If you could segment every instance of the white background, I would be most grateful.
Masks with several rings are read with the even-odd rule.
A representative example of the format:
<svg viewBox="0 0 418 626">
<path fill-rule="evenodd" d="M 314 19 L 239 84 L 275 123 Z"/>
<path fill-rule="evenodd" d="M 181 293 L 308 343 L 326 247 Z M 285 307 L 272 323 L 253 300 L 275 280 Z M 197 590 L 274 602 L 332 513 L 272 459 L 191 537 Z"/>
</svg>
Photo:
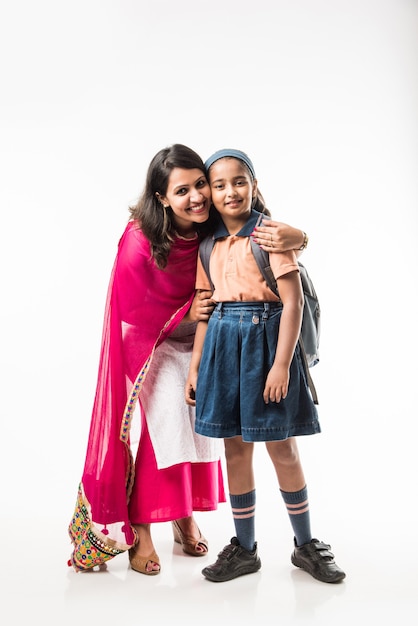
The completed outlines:
<svg viewBox="0 0 418 626">
<path fill-rule="evenodd" d="M 295 598 L 273 607 L 270 595 L 253 606 L 255 619 L 308 618 L 322 624 L 359 615 L 409 617 L 418 611 L 411 595 L 416 559 L 416 431 L 417 344 L 416 329 L 418 157 L 417 149 L 418 3 L 413 0 L 214 0 L 210 1 L 59 0 L 7 1 L 0 6 L 0 237 L 1 299 L 0 316 L 2 589 L 18 624 L 26 610 L 52 624 L 95 618 L 97 606 L 87 604 L 86 579 L 65 568 L 70 548 L 66 532 L 82 470 L 96 377 L 106 288 L 118 241 L 128 218 L 128 206 L 137 200 L 151 156 L 173 141 L 188 144 L 205 158 L 217 148 L 232 147 L 246 151 L 254 162 L 261 190 L 274 217 L 307 230 L 311 241 L 302 259 L 314 280 L 322 306 L 321 362 L 312 372 L 319 392 L 322 435 L 300 441 L 311 502 L 313 531 L 333 545 L 347 576 L 344 593 L 332 598 L 330 617 L 322 603 L 306 616 Z M 265 449 L 257 447 L 258 533 L 268 567 L 277 543 L 283 551 L 270 562 L 288 576 L 291 534 Z M 176 583 L 171 581 L 147 603 L 140 585 L 157 592 L 165 573 L 155 579 L 133 576 L 138 592 L 138 615 L 157 622 L 180 600 L 187 605 L 187 595 L 175 594 Z M 234 534 L 227 504 L 219 512 L 198 517 L 205 534 L 213 536 L 211 557 Z M 117 609 L 126 567 L 113 564 L 115 585 L 95 586 L 95 592 Z M 241 605 L 216 604 L 202 595 L 203 612 L 212 622 Z M 238 595 L 252 585 L 250 578 L 233 582 Z M 382 581 L 370 597 L 366 586 L 379 576 Z M 161 531 L 160 553 L 169 537 L 167 529 Z"/>
</svg>

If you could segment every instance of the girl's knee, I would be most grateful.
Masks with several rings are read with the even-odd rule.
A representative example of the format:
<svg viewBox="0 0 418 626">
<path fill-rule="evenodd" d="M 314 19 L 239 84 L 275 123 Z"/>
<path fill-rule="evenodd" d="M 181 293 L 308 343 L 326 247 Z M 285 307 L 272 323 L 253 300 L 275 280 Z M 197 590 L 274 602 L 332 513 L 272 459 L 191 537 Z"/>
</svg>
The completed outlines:
<svg viewBox="0 0 418 626">
<path fill-rule="evenodd" d="M 266 442 L 266 446 L 269 454 L 273 462 L 282 464 L 291 465 L 299 462 L 299 455 L 296 441 L 292 438 L 282 441 Z"/>
<path fill-rule="evenodd" d="M 236 437 L 229 439 L 225 440 L 225 456 L 228 463 L 249 461 L 250 463 L 252 460 L 253 448 L 253 444 L 244 442 L 242 440 L 240 437 Z"/>
</svg>

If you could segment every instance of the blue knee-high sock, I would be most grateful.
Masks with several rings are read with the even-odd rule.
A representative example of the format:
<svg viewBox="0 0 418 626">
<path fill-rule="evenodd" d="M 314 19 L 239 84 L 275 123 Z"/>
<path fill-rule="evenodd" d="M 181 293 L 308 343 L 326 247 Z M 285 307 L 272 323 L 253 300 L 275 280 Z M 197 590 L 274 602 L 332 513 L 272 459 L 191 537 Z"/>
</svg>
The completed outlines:
<svg viewBox="0 0 418 626">
<path fill-rule="evenodd" d="M 254 490 L 245 494 L 235 495 L 230 494 L 230 500 L 237 539 L 243 547 L 249 551 L 253 551 L 255 540 L 255 515 L 256 491 Z"/>
<path fill-rule="evenodd" d="M 306 485 L 302 490 L 295 492 L 287 492 L 280 490 L 287 509 L 295 537 L 296 543 L 299 546 L 310 542 L 312 538 L 310 523 L 309 504 L 307 488 Z"/>
</svg>

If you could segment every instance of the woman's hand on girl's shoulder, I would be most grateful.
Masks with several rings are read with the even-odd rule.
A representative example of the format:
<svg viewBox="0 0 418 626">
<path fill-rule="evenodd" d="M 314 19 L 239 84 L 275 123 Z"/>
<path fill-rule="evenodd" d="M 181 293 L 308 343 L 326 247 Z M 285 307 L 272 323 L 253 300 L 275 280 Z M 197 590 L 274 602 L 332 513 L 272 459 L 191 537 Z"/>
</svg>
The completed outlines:
<svg viewBox="0 0 418 626">
<path fill-rule="evenodd" d="M 269 252 L 283 252 L 291 250 L 299 250 L 303 244 L 306 236 L 304 232 L 287 224 L 269 219 L 266 219 L 261 221 L 261 225 L 255 228 L 252 235 L 255 241 L 265 250 Z"/>
</svg>

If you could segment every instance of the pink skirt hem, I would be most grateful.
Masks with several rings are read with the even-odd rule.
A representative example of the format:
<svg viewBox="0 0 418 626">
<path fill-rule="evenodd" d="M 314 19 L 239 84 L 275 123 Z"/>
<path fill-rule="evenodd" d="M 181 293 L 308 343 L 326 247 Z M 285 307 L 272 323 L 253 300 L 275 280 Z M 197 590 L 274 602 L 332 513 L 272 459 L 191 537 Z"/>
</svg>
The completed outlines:
<svg viewBox="0 0 418 626">
<path fill-rule="evenodd" d="M 135 462 L 135 480 L 129 504 L 129 517 L 132 524 L 163 522 L 175 520 L 191 516 L 194 511 L 211 511 L 218 509 L 218 504 L 226 501 L 224 489 L 221 461 L 201 463 L 182 463 L 160 470 L 157 467 L 155 456 L 145 419 L 142 419 L 142 431 Z"/>
</svg>

